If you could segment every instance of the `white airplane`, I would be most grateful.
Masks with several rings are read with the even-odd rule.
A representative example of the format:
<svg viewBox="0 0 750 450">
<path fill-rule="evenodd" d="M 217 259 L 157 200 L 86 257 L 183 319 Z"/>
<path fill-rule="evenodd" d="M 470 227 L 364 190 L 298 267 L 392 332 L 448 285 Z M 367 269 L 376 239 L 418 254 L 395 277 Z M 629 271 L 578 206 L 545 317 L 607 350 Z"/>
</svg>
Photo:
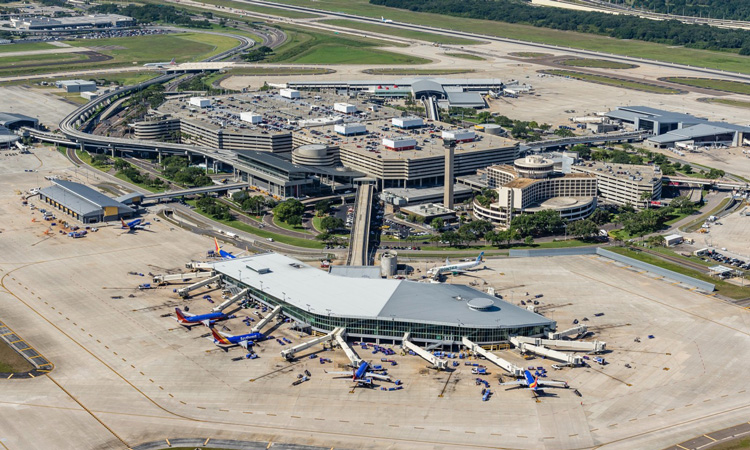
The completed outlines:
<svg viewBox="0 0 750 450">
<path fill-rule="evenodd" d="M 147 63 L 143 65 L 144 67 L 163 68 L 177 65 L 177 64 L 174 57 L 170 62 L 165 62 Z"/>
<path fill-rule="evenodd" d="M 478 256 L 474 261 L 456 264 L 451 265 L 448 258 L 446 258 L 446 265 L 437 267 L 428 270 L 428 274 L 431 274 L 436 276 L 442 273 L 451 272 L 463 273 L 467 270 L 478 266 L 482 263 L 482 259 L 484 252 L 481 252 Z"/>
<path fill-rule="evenodd" d="M 378 374 L 377 373 L 369 372 L 370 364 L 364 360 L 357 368 L 349 371 L 341 372 L 332 372 L 324 371 L 328 374 L 344 376 L 343 378 L 351 377 L 353 381 L 360 383 L 371 385 L 372 383 L 371 379 L 373 378 L 385 381 L 391 381 L 390 376 Z"/>
<path fill-rule="evenodd" d="M 542 391 L 544 387 L 570 388 L 567 382 L 557 381 L 542 381 L 538 380 L 538 377 L 532 375 L 528 370 L 524 370 L 524 378 L 509 382 L 500 383 L 501 386 L 517 386 L 509 389 L 513 389 L 520 388 L 525 389 L 529 389 L 533 391 Z"/>
<path fill-rule="evenodd" d="M 381 22 L 386 23 L 393 23 L 393 20 L 389 19 L 385 19 L 382 15 L 381 17 Z"/>
</svg>

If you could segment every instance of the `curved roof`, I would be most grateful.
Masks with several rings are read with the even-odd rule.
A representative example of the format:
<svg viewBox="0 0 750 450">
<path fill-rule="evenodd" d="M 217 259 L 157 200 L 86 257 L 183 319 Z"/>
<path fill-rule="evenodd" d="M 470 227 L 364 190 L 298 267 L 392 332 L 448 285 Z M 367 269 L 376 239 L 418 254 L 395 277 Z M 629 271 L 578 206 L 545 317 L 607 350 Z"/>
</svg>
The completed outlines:
<svg viewBox="0 0 750 450">
<path fill-rule="evenodd" d="M 25 122 L 31 122 L 28 124 L 34 127 L 38 126 L 39 121 L 35 118 L 21 114 L 0 112 L 0 125 L 8 128 L 12 128 L 18 126 L 23 126 Z"/>
<path fill-rule="evenodd" d="M 0 144 L 10 144 L 20 140 L 20 137 L 15 134 L 3 126 L 0 126 Z"/>
<path fill-rule="evenodd" d="M 442 84 L 431 79 L 421 79 L 414 81 L 411 85 L 412 92 L 415 96 L 419 93 L 438 93 L 445 96 L 445 90 Z"/>
</svg>

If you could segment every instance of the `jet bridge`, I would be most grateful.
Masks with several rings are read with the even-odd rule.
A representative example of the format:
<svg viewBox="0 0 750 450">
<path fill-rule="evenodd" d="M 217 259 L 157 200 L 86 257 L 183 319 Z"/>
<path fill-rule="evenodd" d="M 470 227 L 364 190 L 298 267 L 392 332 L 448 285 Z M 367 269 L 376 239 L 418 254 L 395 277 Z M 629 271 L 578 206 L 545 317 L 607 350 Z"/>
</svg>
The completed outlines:
<svg viewBox="0 0 750 450">
<path fill-rule="evenodd" d="M 413 351 L 418 355 L 432 364 L 436 368 L 439 370 L 445 370 L 447 367 L 447 361 L 437 357 L 410 341 L 410 332 L 405 332 L 402 342 L 402 346 L 407 348 Z"/>
<path fill-rule="evenodd" d="M 549 332 L 547 337 L 551 340 L 557 340 L 561 339 L 565 337 L 576 336 L 584 336 L 587 332 L 587 326 L 583 325 L 578 326 L 574 327 L 561 332 Z"/>
<path fill-rule="evenodd" d="M 519 342 L 539 346 L 558 349 L 596 353 L 600 353 L 606 350 L 606 343 L 598 341 L 588 342 L 569 340 L 555 340 L 538 338 L 520 337 L 515 337 Z"/>
<path fill-rule="evenodd" d="M 204 262 L 190 261 L 192 262 L 186 263 L 186 269 L 201 270 L 209 270 L 209 271 L 213 270 L 213 264 Z"/>
<path fill-rule="evenodd" d="M 294 359 L 294 355 L 299 352 L 314 346 L 318 344 L 324 343 L 335 339 L 336 332 L 337 334 L 341 328 L 337 326 L 335 329 L 326 335 L 314 338 L 306 342 L 285 349 L 281 351 L 281 356 L 288 360 Z"/>
<path fill-rule="evenodd" d="M 220 312 L 228 307 L 246 296 L 249 291 L 247 288 L 242 290 L 237 294 L 229 298 L 217 306 L 212 309 L 212 312 Z"/>
<path fill-rule="evenodd" d="M 215 282 L 219 283 L 222 275 L 216 275 L 206 279 L 193 284 L 184 288 L 177 290 L 178 295 L 183 298 L 189 297 L 189 293 L 192 291 Z"/>
<path fill-rule="evenodd" d="M 200 272 L 192 272 L 175 274 L 157 275 L 153 276 L 153 283 L 159 285 L 166 284 L 173 281 L 185 282 L 192 279 L 197 279 L 209 277 L 216 275 L 214 271 L 202 271 Z"/>
<path fill-rule="evenodd" d="M 262 319 L 254 326 L 251 329 L 251 333 L 255 333 L 259 332 L 269 323 L 281 312 L 282 306 L 276 306 L 271 312 Z"/>
<path fill-rule="evenodd" d="M 576 355 L 572 355 L 554 350 L 520 341 L 519 338 L 514 336 L 510 338 L 511 343 L 515 346 L 522 352 L 530 352 L 548 358 L 578 366 L 582 365 L 583 361 L 582 357 Z"/>
<path fill-rule="evenodd" d="M 521 377 L 525 374 L 522 368 L 518 367 L 494 354 L 484 349 L 479 345 L 474 343 L 465 337 L 462 337 L 462 344 L 475 354 L 479 354 L 483 356 L 488 360 L 516 377 Z"/>
<path fill-rule="evenodd" d="M 341 328 L 338 333 L 334 335 L 335 339 L 341 348 L 342 348 L 354 367 L 358 367 L 363 361 L 346 341 L 346 328 Z"/>
</svg>

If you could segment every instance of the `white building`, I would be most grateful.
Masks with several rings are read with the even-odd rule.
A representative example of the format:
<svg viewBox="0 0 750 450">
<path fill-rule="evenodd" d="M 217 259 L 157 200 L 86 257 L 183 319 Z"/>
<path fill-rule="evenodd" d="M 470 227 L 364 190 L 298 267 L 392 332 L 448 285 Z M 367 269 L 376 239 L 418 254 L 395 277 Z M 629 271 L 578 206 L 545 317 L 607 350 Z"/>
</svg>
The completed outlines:
<svg viewBox="0 0 750 450">
<path fill-rule="evenodd" d="M 192 97 L 188 100 L 191 105 L 203 108 L 210 106 L 211 106 L 212 102 L 211 99 L 202 97 Z"/>
<path fill-rule="evenodd" d="M 253 112 L 243 112 L 239 114 L 242 121 L 248 122 L 252 124 L 257 124 L 262 122 L 263 118 L 262 114 L 258 114 Z"/>
<path fill-rule="evenodd" d="M 359 135 L 367 133 L 367 129 L 364 124 L 356 123 L 344 123 L 342 124 L 336 124 L 334 127 L 334 131 L 340 135 L 349 136 Z"/>
<path fill-rule="evenodd" d="M 281 97 L 291 99 L 297 99 L 301 98 L 301 94 L 300 91 L 293 89 L 289 89 L 283 88 L 285 89 L 280 89 L 279 93 Z"/>
<path fill-rule="evenodd" d="M 345 114 L 353 114 L 357 112 L 358 110 L 356 106 L 356 105 L 351 104 L 347 103 L 334 103 L 334 111 L 339 112 Z"/>
<path fill-rule="evenodd" d="M 423 126 L 425 121 L 420 117 L 399 117 L 397 118 L 392 118 L 392 125 L 399 128 L 406 129 L 418 128 Z"/>
<path fill-rule="evenodd" d="M 476 135 L 474 131 L 468 130 L 443 130 L 442 133 L 442 140 L 453 140 L 458 143 L 471 142 L 475 140 Z"/>
<path fill-rule="evenodd" d="M 404 150 L 410 150 L 415 148 L 417 143 L 416 139 L 405 137 L 393 137 L 391 138 L 385 138 L 382 140 L 382 144 L 386 149 L 391 150 L 399 151 Z"/>
<path fill-rule="evenodd" d="M 600 198 L 616 205 L 624 205 L 629 204 L 637 208 L 645 208 L 648 201 L 660 199 L 662 190 L 662 174 L 658 166 L 621 164 L 602 162 L 588 162 L 584 164 L 571 166 L 571 173 L 587 173 L 595 176 Z"/>
</svg>

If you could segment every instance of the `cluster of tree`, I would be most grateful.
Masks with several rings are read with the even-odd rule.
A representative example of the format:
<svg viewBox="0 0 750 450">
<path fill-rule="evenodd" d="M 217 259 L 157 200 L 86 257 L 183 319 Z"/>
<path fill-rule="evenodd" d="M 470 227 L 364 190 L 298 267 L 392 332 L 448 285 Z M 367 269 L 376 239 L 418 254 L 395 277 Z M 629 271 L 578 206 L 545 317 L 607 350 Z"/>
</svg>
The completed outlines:
<svg viewBox="0 0 750 450">
<path fill-rule="evenodd" d="M 274 218 L 291 225 L 296 226 L 302 225 L 302 215 L 304 212 L 304 205 L 299 201 L 295 199 L 289 199 L 277 204 L 273 209 Z"/>
<path fill-rule="evenodd" d="M 91 158 L 91 164 L 96 167 L 100 168 L 104 168 L 110 165 L 110 161 L 107 155 L 105 154 L 94 154 Z"/>
<path fill-rule="evenodd" d="M 321 200 L 317 202 L 316 202 L 314 206 L 315 211 L 317 216 L 321 217 L 328 213 L 329 212 L 332 205 L 332 202 L 329 200 Z"/>
<path fill-rule="evenodd" d="M 155 109 L 163 103 L 165 99 L 164 90 L 164 86 L 160 84 L 155 84 L 133 94 L 126 102 L 125 106 L 129 107 L 127 118 L 128 119 L 138 118 L 144 116 L 149 109 Z"/>
<path fill-rule="evenodd" d="M 488 188 L 483 188 L 480 194 L 475 195 L 475 199 L 482 207 L 489 208 L 490 204 L 498 200 L 498 194 L 497 190 Z"/>
<path fill-rule="evenodd" d="M 703 0 L 699 1 L 677 0 L 628 0 L 628 5 L 638 9 L 643 9 L 659 13 L 701 17 L 706 17 L 736 20 L 750 20 L 750 0 L 734 0 L 730 1 L 718 0 Z"/>
<path fill-rule="evenodd" d="M 495 123 L 509 129 L 512 136 L 517 139 L 524 139 L 528 141 L 537 141 L 541 139 L 541 133 L 548 131 L 551 127 L 551 125 L 544 123 L 540 124 L 535 121 L 526 121 L 514 120 L 503 115 L 499 115 L 494 117 L 489 116 L 485 122 L 493 122 Z"/>
<path fill-rule="evenodd" d="M 541 27 L 602 35 L 622 39 L 631 39 L 704 49 L 740 51 L 740 54 L 750 54 L 750 33 L 744 30 L 719 28 L 706 25 L 687 24 L 674 20 L 655 21 L 631 15 L 623 15 L 534 6 L 525 2 L 508 0 L 501 0 L 490 2 L 483 0 L 411 0 L 407 2 L 400 0 L 369 0 L 373 4 L 416 11 L 531 25 Z"/>
<path fill-rule="evenodd" d="M 320 225 L 326 232 L 331 233 L 337 230 L 340 230 L 344 228 L 345 224 L 343 220 L 337 217 L 332 216 L 328 216 L 321 219 Z"/>
<path fill-rule="evenodd" d="M 196 206 L 203 212 L 218 220 L 230 220 L 233 218 L 230 212 L 230 208 L 226 205 L 220 204 L 215 198 L 207 196 L 203 196 L 196 202 Z"/>
<path fill-rule="evenodd" d="M 241 55 L 242 59 L 249 62 L 255 62 L 264 60 L 268 55 L 273 54 L 273 49 L 267 46 L 259 46 L 261 47 L 251 49 L 251 50 Z"/>
<path fill-rule="evenodd" d="M 162 179 L 150 176 L 149 174 L 140 172 L 136 167 L 120 158 L 116 158 L 114 162 L 114 168 L 118 171 L 117 173 L 124 176 L 133 183 L 138 184 L 142 184 L 156 188 L 161 188 L 165 185 Z M 100 156 L 105 156 L 103 155 L 96 155 L 95 159 Z"/>
<path fill-rule="evenodd" d="M 442 242 L 446 242 L 453 246 L 459 246 L 466 245 L 472 242 L 485 239 L 486 234 L 494 229 L 493 225 L 488 221 L 477 220 L 462 225 L 458 230 L 447 230 L 434 238 L 438 239 Z"/>
<path fill-rule="evenodd" d="M 264 210 L 275 207 L 277 203 L 274 199 L 260 195 L 250 196 L 249 192 L 244 190 L 232 194 L 232 200 L 239 205 L 242 209 L 244 211 L 252 213 L 259 216 Z"/>
<path fill-rule="evenodd" d="M 88 10 L 93 13 L 118 14 L 133 17 L 139 24 L 159 22 L 166 23 L 195 28 L 210 28 L 211 24 L 206 20 L 193 20 L 192 15 L 188 12 L 170 5 L 150 4 L 141 5 L 133 4 L 122 6 L 110 3 L 104 3 L 93 7 Z M 55 0 L 44 0 L 47 1 L 57 1 Z"/>
<path fill-rule="evenodd" d="M 622 225 L 624 231 L 633 236 L 641 236 L 658 231 L 663 228 L 665 222 L 671 218 L 675 213 L 684 214 L 692 214 L 696 209 L 696 205 L 687 197 L 681 196 L 672 200 L 669 206 L 657 209 L 645 209 L 638 212 L 628 205 L 622 207 L 616 221 Z"/>
<path fill-rule="evenodd" d="M 188 158 L 177 156 L 170 156 L 162 159 L 162 172 L 165 177 L 179 184 L 187 186 L 206 186 L 214 184 L 210 177 L 206 176 L 204 170 L 198 167 L 189 167 Z"/>
<path fill-rule="evenodd" d="M 544 210 L 531 214 L 521 214 L 514 217 L 511 221 L 510 228 L 517 231 L 521 237 L 533 237 L 563 233 L 566 221 L 562 219 L 559 212 L 552 210 Z"/>
<path fill-rule="evenodd" d="M 210 75 L 206 74 L 207 75 L 198 75 L 191 77 L 184 81 L 178 83 L 177 90 L 180 91 L 206 91 L 207 95 L 218 95 L 222 93 L 222 89 L 214 88 L 209 80 Z"/>
</svg>

